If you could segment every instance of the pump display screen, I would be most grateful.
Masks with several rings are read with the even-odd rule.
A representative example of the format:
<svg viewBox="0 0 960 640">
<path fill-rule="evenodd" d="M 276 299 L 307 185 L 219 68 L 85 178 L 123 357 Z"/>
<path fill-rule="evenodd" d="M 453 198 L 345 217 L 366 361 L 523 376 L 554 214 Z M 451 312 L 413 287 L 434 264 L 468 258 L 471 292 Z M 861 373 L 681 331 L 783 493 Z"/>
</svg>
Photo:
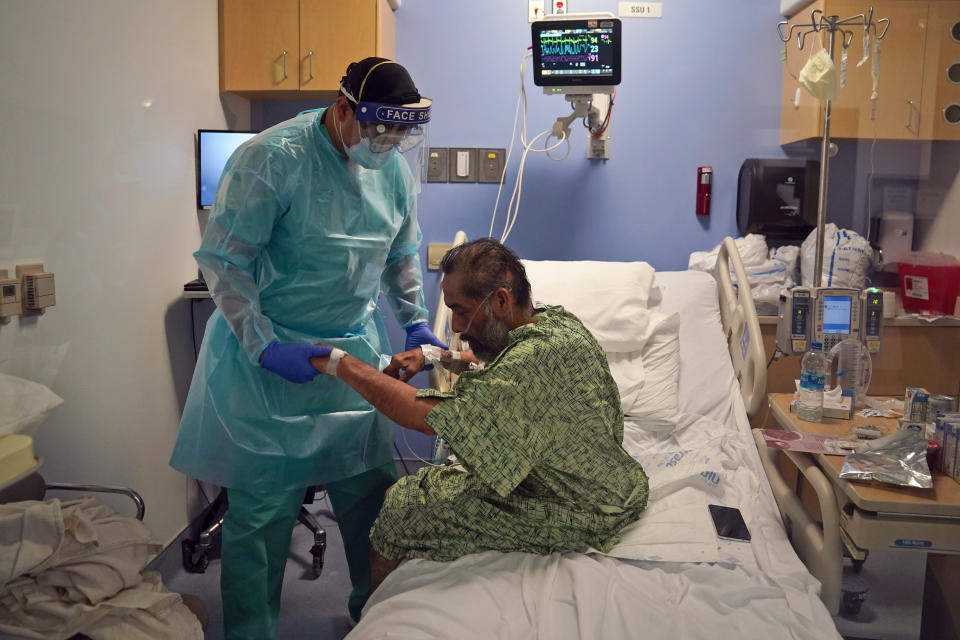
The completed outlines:
<svg viewBox="0 0 960 640">
<path fill-rule="evenodd" d="M 577 84 L 606 86 L 619 84 L 621 79 L 621 45 L 620 40 L 621 24 L 619 19 L 604 19 L 541 21 L 532 23 L 532 38 L 534 82 L 537 86 L 572 86 Z"/>
<path fill-rule="evenodd" d="M 823 328 L 822 330 L 824 334 L 849 334 L 851 331 L 850 318 L 852 301 L 850 297 L 846 296 L 823 296 Z"/>
</svg>

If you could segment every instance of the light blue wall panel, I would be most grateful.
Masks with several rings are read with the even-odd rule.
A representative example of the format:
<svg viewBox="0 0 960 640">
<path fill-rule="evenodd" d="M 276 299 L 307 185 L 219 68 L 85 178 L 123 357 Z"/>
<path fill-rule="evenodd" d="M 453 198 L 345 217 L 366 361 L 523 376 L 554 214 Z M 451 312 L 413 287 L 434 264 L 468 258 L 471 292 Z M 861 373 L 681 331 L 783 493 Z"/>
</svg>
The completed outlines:
<svg viewBox="0 0 960 640">
<path fill-rule="evenodd" d="M 611 126 L 611 159 L 604 163 L 585 159 L 585 129 L 575 124 L 570 155 L 564 162 L 553 162 L 540 153 L 528 159 L 519 219 L 508 244 L 528 258 L 646 260 L 659 269 L 685 269 L 689 252 L 714 246 L 726 235 L 735 233 L 736 177 L 745 157 L 783 157 L 778 143 L 780 104 L 780 44 L 774 27 L 780 18 L 775 2 L 740 1 L 707 3 L 690 0 L 667 0 L 660 19 L 623 19 L 623 80 L 618 90 Z M 422 92 L 435 100 L 431 139 L 434 146 L 507 147 L 518 93 L 520 60 L 531 41 L 525 1 L 491 0 L 482 4 L 432 1 L 405 2 L 397 13 L 397 59 L 408 67 Z M 426 243 L 447 241 L 459 227 L 473 237 L 487 234 L 497 189 L 495 185 L 427 184 L 422 195 L 421 218 Z M 549 129 L 556 117 L 570 112 L 563 98 L 542 95 L 527 72 L 529 134 Z M 701 221 L 693 214 L 697 166 L 711 165 L 715 173 L 712 215 Z M 576 11 L 617 11 L 617 2 L 580 1 L 571 6 Z M 519 154 L 513 153 L 504 196 L 512 186 Z"/>
</svg>

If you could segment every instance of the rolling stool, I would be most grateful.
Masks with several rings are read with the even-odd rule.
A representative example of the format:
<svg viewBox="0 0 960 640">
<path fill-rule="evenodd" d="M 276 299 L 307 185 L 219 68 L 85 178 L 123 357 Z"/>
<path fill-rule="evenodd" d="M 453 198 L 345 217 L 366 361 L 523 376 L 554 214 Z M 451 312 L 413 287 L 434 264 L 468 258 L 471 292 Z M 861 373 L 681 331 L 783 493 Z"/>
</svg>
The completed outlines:
<svg viewBox="0 0 960 640">
<path fill-rule="evenodd" d="M 222 490 L 210 505 L 204 518 L 197 539 L 187 539 L 182 541 L 182 563 L 186 571 L 193 573 L 204 573 L 209 564 L 210 556 L 215 554 L 224 517 L 229 506 L 226 491 Z M 320 578 L 323 568 L 325 551 L 327 546 L 326 533 L 315 517 L 305 506 L 301 506 L 297 519 L 313 533 L 314 543 L 310 550 L 312 557 L 312 579 Z M 317 490 L 323 490 L 323 486 L 316 486 L 306 489 L 303 505 L 313 504 Z M 334 520 L 336 516 L 328 510 L 323 510 L 322 514 Z"/>
</svg>

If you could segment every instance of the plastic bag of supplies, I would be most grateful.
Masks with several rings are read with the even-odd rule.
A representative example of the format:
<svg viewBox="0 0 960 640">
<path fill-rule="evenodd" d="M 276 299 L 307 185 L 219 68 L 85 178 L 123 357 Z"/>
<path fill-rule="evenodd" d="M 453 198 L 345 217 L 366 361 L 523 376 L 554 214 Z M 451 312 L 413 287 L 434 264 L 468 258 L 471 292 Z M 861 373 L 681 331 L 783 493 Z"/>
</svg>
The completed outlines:
<svg viewBox="0 0 960 640">
<path fill-rule="evenodd" d="M 798 247 L 782 247 L 769 252 L 764 235 L 749 234 L 735 240 L 747 277 L 758 315 L 776 315 L 778 311 L 778 303 L 780 290 L 795 286 L 794 274 Z M 718 244 L 711 252 L 695 252 L 690 255 L 688 269 L 706 271 L 714 275 L 720 246 Z M 731 270 L 732 281 L 736 284 L 737 280 L 736 274 Z"/>
<path fill-rule="evenodd" d="M 826 286 L 862 289 L 873 258 L 873 251 L 866 239 L 853 231 L 839 228 L 833 223 L 825 224 L 822 274 L 820 283 L 814 284 L 817 243 L 817 229 L 812 230 L 801 246 L 801 262 L 802 282 L 803 286 Z"/>
</svg>

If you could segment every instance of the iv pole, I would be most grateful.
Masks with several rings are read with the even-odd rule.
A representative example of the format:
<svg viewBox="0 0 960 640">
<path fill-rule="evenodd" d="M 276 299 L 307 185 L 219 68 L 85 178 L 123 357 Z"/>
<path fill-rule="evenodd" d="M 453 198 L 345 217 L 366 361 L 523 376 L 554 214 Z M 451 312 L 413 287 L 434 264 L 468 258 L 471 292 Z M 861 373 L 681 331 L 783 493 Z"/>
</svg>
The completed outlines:
<svg viewBox="0 0 960 640">
<path fill-rule="evenodd" d="M 832 61 L 834 54 L 836 31 L 841 31 L 845 50 L 853 40 L 853 32 L 848 27 L 862 27 L 867 34 L 872 27 L 876 40 L 883 40 L 891 21 L 886 17 L 873 22 L 873 10 L 871 6 L 867 15 L 860 14 L 842 20 L 836 15 L 827 16 L 820 9 L 812 10 L 809 24 L 792 24 L 785 35 L 784 27 L 788 25 L 788 21 L 778 22 L 777 29 L 781 42 L 788 43 L 792 38 L 796 29 L 798 49 L 802 50 L 807 35 L 824 30 L 828 31 L 828 52 Z M 823 110 L 823 136 L 821 148 L 818 206 L 816 259 L 813 286 L 821 286 L 823 262 L 825 221 L 829 171 L 829 163 L 831 100 L 825 99 Z M 883 30 L 878 33 L 876 26 L 883 22 Z"/>
</svg>

